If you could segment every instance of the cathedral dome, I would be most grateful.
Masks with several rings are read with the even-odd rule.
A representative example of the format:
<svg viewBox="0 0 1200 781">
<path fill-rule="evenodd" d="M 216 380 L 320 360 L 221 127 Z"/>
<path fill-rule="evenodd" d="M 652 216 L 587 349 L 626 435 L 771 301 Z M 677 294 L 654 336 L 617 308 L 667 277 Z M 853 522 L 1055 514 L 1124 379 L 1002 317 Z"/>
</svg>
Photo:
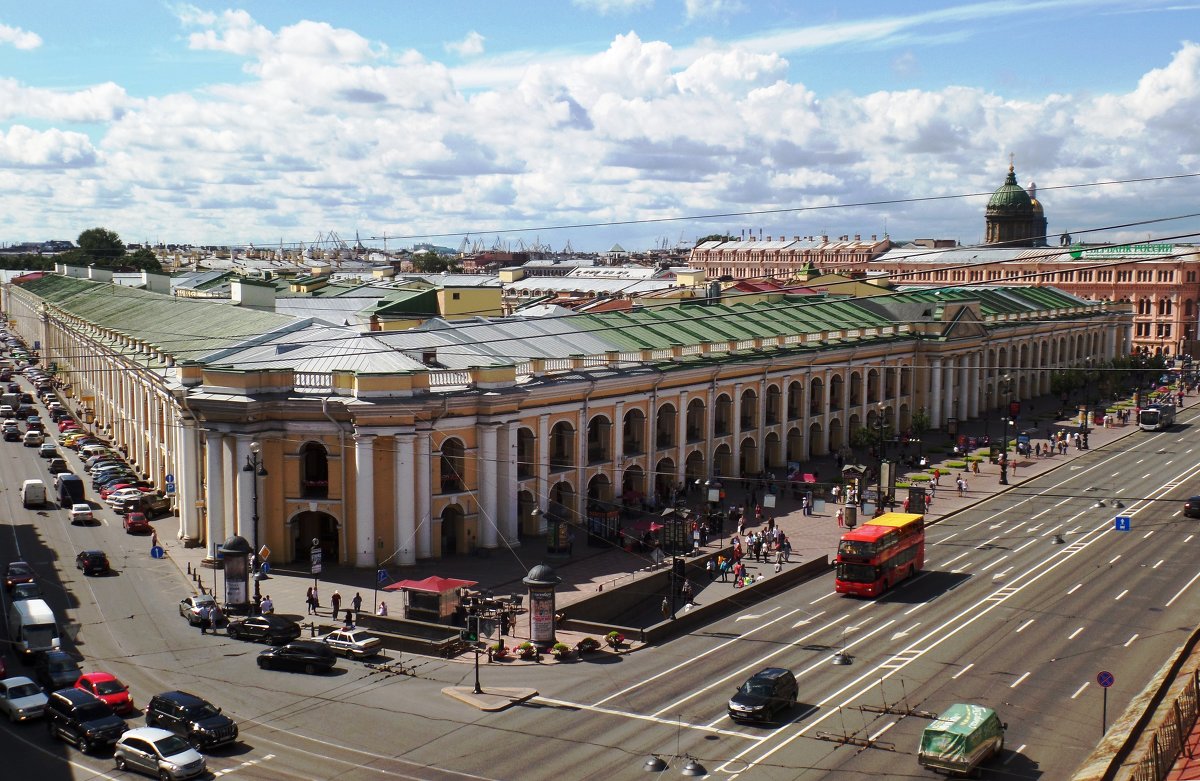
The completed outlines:
<svg viewBox="0 0 1200 781">
<path fill-rule="evenodd" d="M 1034 202 L 1027 191 L 1017 184 L 1014 168 L 1011 164 L 1004 184 L 993 193 L 987 205 L 987 214 L 1030 214 L 1034 212 Z"/>
</svg>

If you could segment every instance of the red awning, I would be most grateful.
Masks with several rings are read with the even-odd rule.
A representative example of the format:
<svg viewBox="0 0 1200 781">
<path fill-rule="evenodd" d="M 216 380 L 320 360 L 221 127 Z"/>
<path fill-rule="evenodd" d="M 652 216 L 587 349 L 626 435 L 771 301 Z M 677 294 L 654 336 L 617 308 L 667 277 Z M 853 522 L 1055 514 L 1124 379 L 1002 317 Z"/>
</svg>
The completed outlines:
<svg viewBox="0 0 1200 781">
<path fill-rule="evenodd" d="M 804 473 L 802 476 L 802 481 L 806 483 L 816 483 L 817 481 L 816 477 L 811 473 Z"/>
<path fill-rule="evenodd" d="M 402 580 L 383 587 L 385 591 L 411 590 L 416 591 L 439 593 L 451 592 L 463 587 L 475 586 L 479 582 L 473 581 L 435 576 L 431 576 L 421 580 Z"/>
<path fill-rule="evenodd" d="M 656 532 L 664 528 L 664 525 L 649 519 L 643 518 L 634 523 L 633 528 L 636 532 L 643 533 L 647 531 L 652 532 Z"/>
</svg>

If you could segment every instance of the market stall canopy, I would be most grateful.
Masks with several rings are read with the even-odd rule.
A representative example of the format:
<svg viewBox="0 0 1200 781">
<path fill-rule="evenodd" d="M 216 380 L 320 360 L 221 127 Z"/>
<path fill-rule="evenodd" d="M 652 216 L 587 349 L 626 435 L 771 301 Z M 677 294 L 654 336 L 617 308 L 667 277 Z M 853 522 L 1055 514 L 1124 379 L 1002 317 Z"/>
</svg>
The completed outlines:
<svg viewBox="0 0 1200 781">
<path fill-rule="evenodd" d="M 633 529 L 637 532 L 641 533 L 650 532 L 656 532 L 664 528 L 664 525 L 648 518 L 641 518 L 633 524 Z"/>
<path fill-rule="evenodd" d="M 404 590 L 437 593 L 444 593 L 450 591 L 455 591 L 460 588 L 476 586 L 478 582 L 460 579 L 435 576 L 431 576 L 421 580 L 401 580 L 383 587 L 384 591 L 397 591 Z"/>
</svg>

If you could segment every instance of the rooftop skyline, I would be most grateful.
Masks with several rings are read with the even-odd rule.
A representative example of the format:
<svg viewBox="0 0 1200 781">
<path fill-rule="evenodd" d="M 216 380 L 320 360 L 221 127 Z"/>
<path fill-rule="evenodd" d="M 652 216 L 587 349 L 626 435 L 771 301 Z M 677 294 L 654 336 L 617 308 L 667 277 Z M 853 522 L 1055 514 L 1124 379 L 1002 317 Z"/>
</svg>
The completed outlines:
<svg viewBox="0 0 1200 781">
<path fill-rule="evenodd" d="M 1051 232 L 1086 241 L 1195 240 L 1196 217 L 1113 228 L 1188 213 L 1194 178 L 1080 187 L 1097 182 L 1179 176 L 1200 171 L 1191 127 L 1200 105 L 1200 46 L 1178 32 L 1198 29 L 1200 6 L 1153 0 L 1052 0 L 960 3 L 928 0 L 896 12 L 894 4 L 731 0 L 583 0 L 533 3 L 467 2 L 438 6 L 383 3 L 246 5 L 120 2 L 103 6 L 72 0 L 6 8 L 0 20 L 0 187 L 5 199 L 0 241 L 70 238 L 97 224 L 113 229 L 127 242 L 292 245 L 335 230 L 345 239 L 389 236 L 389 246 L 502 239 L 584 250 L 639 249 L 720 232 L 773 235 L 872 234 L 982 241 L 986 197 L 1002 183 L 1012 155 L 1020 185 L 1036 180 Z M 716 220 L 675 218 L 737 213 Z"/>
</svg>

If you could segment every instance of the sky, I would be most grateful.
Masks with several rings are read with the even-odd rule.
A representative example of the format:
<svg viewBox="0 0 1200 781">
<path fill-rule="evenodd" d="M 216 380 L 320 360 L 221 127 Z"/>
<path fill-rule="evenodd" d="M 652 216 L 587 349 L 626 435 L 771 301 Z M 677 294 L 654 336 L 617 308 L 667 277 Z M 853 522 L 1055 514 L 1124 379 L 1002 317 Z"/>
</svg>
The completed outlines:
<svg viewBox="0 0 1200 781">
<path fill-rule="evenodd" d="M 337 236 L 391 249 L 423 242 L 608 250 L 615 242 L 630 250 L 693 242 L 702 235 L 875 235 L 981 242 L 987 196 L 1003 183 L 1011 160 L 1022 186 L 1035 182 L 1052 233 L 1086 241 L 1198 241 L 1200 166 L 1200 3 L 1187 0 L 855 0 L 461 0 L 439 3 L 394 0 L 245 2 L 239 5 L 128 0 L 58 0 L 0 7 L 0 243 L 74 238 L 95 225 L 117 231 L 126 242 L 291 246 Z"/>
</svg>

